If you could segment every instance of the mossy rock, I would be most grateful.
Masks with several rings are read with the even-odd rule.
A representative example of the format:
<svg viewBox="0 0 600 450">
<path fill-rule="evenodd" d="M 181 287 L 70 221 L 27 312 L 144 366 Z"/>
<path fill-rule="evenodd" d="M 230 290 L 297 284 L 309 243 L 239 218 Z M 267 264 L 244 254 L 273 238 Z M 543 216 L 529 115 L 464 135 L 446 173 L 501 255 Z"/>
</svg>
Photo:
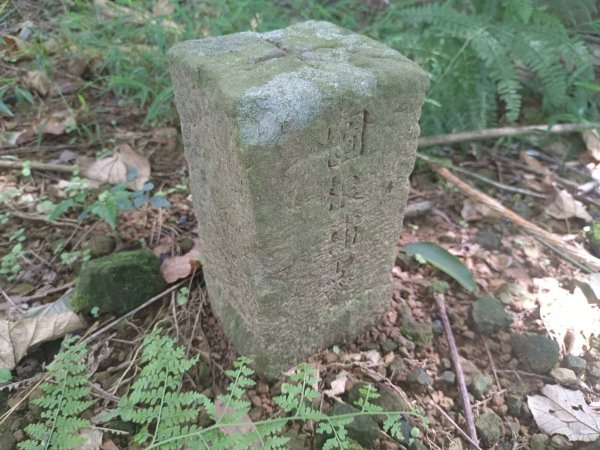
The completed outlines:
<svg viewBox="0 0 600 450">
<path fill-rule="evenodd" d="M 145 250 L 135 250 L 117 253 L 86 262 L 82 267 L 71 301 L 72 307 L 77 311 L 89 312 L 96 307 L 99 312 L 107 312 L 121 314 L 133 309 L 159 293 L 165 288 L 166 284 L 160 271 L 160 262 L 152 252 Z"/>
</svg>

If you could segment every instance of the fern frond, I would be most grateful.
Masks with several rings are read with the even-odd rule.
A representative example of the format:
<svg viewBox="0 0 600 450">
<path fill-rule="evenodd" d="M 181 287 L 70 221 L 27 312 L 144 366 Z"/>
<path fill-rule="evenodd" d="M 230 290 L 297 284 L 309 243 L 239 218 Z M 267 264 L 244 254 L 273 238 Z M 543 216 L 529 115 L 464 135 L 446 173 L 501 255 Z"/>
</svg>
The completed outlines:
<svg viewBox="0 0 600 450">
<path fill-rule="evenodd" d="M 579 39 L 571 36 L 558 17 L 539 7 L 534 0 L 506 0 L 499 2 L 472 2 L 469 12 L 460 10 L 456 3 L 435 3 L 398 9 L 394 13 L 402 18 L 403 30 L 388 38 L 386 42 L 421 64 L 430 74 L 432 82 L 422 117 L 422 127 L 426 135 L 462 129 L 476 129 L 492 125 L 502 117 L 511 122 L 519 119 L 523 95 L 530 92 L 541 97 L 543 110 L 550 113 L 567 112 L 582 117 L 596 115 L 597 107 L 582 92 L 582 86 L 593 82 L 594 76 L 588 47 Z M 533 84 L 522 77 L 522 70 L 525 66 L 533 75 Z"/>
<path fill-rule="evenodd" d="M 184 373 L 196 364 L 199 356 L 187 360 L 183 347 L 175 345 L 175 341 L 169 337 L 160 335 L 161 329 L 156 329 L 145 338 L 142 346 L 143 350 L 141 360 L 143 367 L 138 377 L 133 384 L 129 394 L 121 398 L 118 405 L 117 411 L 123 420 L 145 426 L 134 436 L 134 442 L 140 445 L 152 445 L 157 442 L 165 441 L 175 437 L 181 436 L 183 428 L 188 433 L 196 431 L 197 427 L 192 423 L 197 417 L 196 405 L 200 405 L 202 397 L 200 393 L 194 392 L 181 392 L 181 383 Z M 180 448 L 182 444 L 175 442 L 160 445 L 163 449 Z M 153 432 L 147 431 L 153 428 Z"/>
<path fill-rule="evenodd" d="M 43 422 L 28 425 L 25 430 L 32 439 L 19 443 L 19 449 L 26 450 L 52 449 L 59 450 L 70 450 L 80 445 L 85 440 L 77 434 L 84 428 L 90 426 L 90 421 L 77 417 L 83 412 L 90 407 L 92 402 L 86 399 L 89 395 L 90 389 L 87 385 L 90 375 L 86 373 L 86 366 L 83 361 L 87 352 L 85 345 L 76 343 L 77 338 L 74 336 L 65 338 L 62 348 L 48 368 L 49 381 L 41 385 L 42 396 L 32 401 L 42 408 L 41 418 L 47 419 Z"/>
</svg>

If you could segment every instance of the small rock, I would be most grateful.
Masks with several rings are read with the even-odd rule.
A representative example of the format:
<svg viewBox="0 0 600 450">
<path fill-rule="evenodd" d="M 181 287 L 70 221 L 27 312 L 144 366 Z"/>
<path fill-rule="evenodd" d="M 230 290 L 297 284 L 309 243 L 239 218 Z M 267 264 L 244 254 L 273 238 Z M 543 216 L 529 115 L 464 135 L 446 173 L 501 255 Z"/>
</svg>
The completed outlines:
<svg viewBox="0 0 600 450">
<path fill-rule="evenodd" d="M 433 292 L 438 293 L 445 293 L 450 289 L 450 285 L 447 281 L 437 279 L 433 279 L 430 286 Z"/>
<path fill-rule="evenodd" d="M 483 444 L 490 447 L 496 444 L 502 435 L 501 418 L 494 413 L 490 412 L 482 414 L 477 418 L 475 426 L 479 436 Z"/>
<path fill-rule="evenodd" d="M 553 435 L 550 441 L 550 447 L 557 450 L 564 450 L 568 449 L 573 448 L 573 444 L 570 442 L 566 436 L 560 434 L 557 434 Z"/>
<path fill-rule="evenodd" d="M 515 437 L 519 435 L 521 426 L 519 422 L 515 420 L 506 420 L 507 428 L 505 435 L 508 437 Z"/>
<path fill-rule="evenodd" d="M 285 448 L 291 450 L 303 450 L 310 447 L 306 444 L 308 444 L 306 440 L 306 436 L 293 429 L 291 429 L 282 433 L 281 432 L 281 436 L 289 438 L 289 441 L 285 444 Z"/>
<path fill-rule="evenodd" d="M 361 445 L 367 448 L 373 448 L 373 444 L 379 435 L 380 431 L 379 427 L 375 421 L 371 416 L 357 416 L 350 424 L 346 425 L 349 437 Z M 342 403 L 338 403 L 334 406 L 333 415 L 341 415 L 354 413 L 358 413 L 360 410 L 348 404 Z"/>
<path fill-rule="evenodd" d="M 406 366 L 402 357 L 396 355 L 388 367 L 388 369 L 390 372 L 390 378 L 394 378 L 405 373 L 406 369 Z"/>
<path fill-rule="evenodd" d="M 564 386 L 574 386 L 578 384 L 578 379 L 574 371 L 570 369 L 564 368 L 555 368 L 550 371 L 550 375 L 560 384 Z"/>
<path fill-rule="evenodd" d="M 207 363 L 202 360 L 200 360 L 197 365 L 197 381 L 202 384 L 208 383 L 212 376 L 212 373 L 211 368 Z"/>
<path fill-rule="evenodd" d="M 600 379 L 600 361 L 591 361 L 587 366 L 587 367 L 586 371 L 589 376 L 596 379 Z"/>
<path fill-rule="evenodd" d="M 586 369 L 587 363 L 584 359 L 575 355 L 569 354 L 564 357 L 563 362 L 566 368 L 570 369 L 577 373 L 581 373 Z"/>
<path fill-rule="evenodd" d="M 427 387 L 433 384 L 433 380 L 429 374 L 425 370 L 421 368 L 414 368 L 407 376 L 407 381 L 411 384 L 423 387 Z"/>
<path fill-rule="evenodd" d="M 436 319 L 432 321 L 432 330 L 435 335 L 442 335 L 444 332 L 443 325 L 441 321 L 442 320 Z"/>
<path fill-rule="evenodd" d="M 88 311 L 97 306 L 101 312 L 110 312 L 120 314 L 131 310 L 158 294 L 166 285 L 160 270 L 160 262 L 153 253 L 143 250 L 121 252 L 91 260 L 83 264 L 75 289 L 71 298 L 71 304 L 76 311 Z"/>
<path fill-rule="evenodd" d="M 447 370 L 442 373 L 442 379 L 447 383 L 453 385 L 456 381 L 456 376 L 454 372 L 449 370 Z"/>
<path fill-rule="evenodd" d="M 550 441 L 550 437 L 545 434 L 539 433 L 532 435 L 529 441 L 529 443 L 531 450 L 546 450 L 548 442 Z"/>
<path fill-rule="evenodd" d="M 475 237 L 475 241 L 483 248 L 490 251 L 497 250 L 500 248 L 502 242 L 500 238 L 496 232 L 491 228 L 482 228 L 476 233 Z"/>
<path fill-rule="evenodd" d="M 483 333 L 489 333 L 496 330 L 507 328 L 511 325 L 513 319 L 512 315 L 505 311 L 503 305 L 498 299 L 488 296 L 479 298 L 473 305 L 472 316 L 478 328 Z"/>
<path fill-rule="evenodd" d="M 416 346 L 426 346 L 430 344 L 433 338 L 433 329 L 431 323 L 420 320 L 415 319 L 411 320 L 406 320 L 401 327 L 402 334 L 412 341 Z"/>
<path fill-rule="evenodd" d="M 23 429 L 18 429 L 13 432 L 13 436 L 15 440 L 15 441 L 20 442 L 26 439 L 25 433 Z"/>
<path fill-rule="evenodd" d="M 83 249 L 89 251 L 92 258 L 97 258 L 103 256 L 109 255 L 115 250 L 116 246 L 116 240 L 114 236 L 106 235 L 92 235 L 83 245 Z"/>
<path fill-rule="evenodd" d="M 398 345 L 394 340 L 390 339 L 385 339 L 381 344 L 381 349 L 384 354 L 386 354 L 392 352 L 398 348 Z"/>
<path fill-rule="evenodd" d="M 263 417 L 263 412 L 262 408 L 258 407 L 252 407 L 248 413 L 248 415 L 252 421 L 252 422 L 256 422 L 261 420 Z"/>
<path fill-rule="evenodd" d="M 522 366 L 526 369 L 543 375 L 557 365 L 559 358 L 559 346 L 555 341 L 545 336 L 539 335 L 534 335 L 516 334 L 512 336 L 511 345 L 513 350 Z"/>
<path fill-rule="evenodd" d="M 467 339 L 472 340 L 473 340 L 476 338 L 476 334 L 474 331 L 470 330 L 466 330 L 462 332 L 462 336 Z"/>
<path fill-rule="evenodd" d="M 189 252 L 194 246 L 194 240 L 188 237 L 183 237 L 179 243 L 181 254 L 185 254 Z"/>
<path fill-rule="evenodd" d="M 4 430 L 0 431 L 0 449 L 12 450 L 16 448 L 17 441 L 16 440 L 13 435 L 13 433 L 8 430 Z"/>
<path fill-rule="evenodd" d="M 483 398 L 491 388 L 493 384 L 493 379 L 489 375 L 478 372 L 473 375 L 469 386 L 469 390 L 475 398 L 479 400 Z"/>
<path fill-rule="evenodd" d="M 414 440 L 409 446 L 409 450 L 429 450 L 429 447 L 425 446 L 420 440 Z"/>
<path fill-rule="evenodd" d="M 508 413 L 512 416 L 517 418 L 521 416 L 522 410 L 523 400 L 521 396 L 513 394 L 508 394 L 506 397 L 506 402 Z"/>
<path fill-rule="evenodd" d="M 375 342 L 362 342 L 360 346 L 360 350 L 363 351 L 375 351 L 379 352 L 381 349 L 379 343 Z"/>
</svg>

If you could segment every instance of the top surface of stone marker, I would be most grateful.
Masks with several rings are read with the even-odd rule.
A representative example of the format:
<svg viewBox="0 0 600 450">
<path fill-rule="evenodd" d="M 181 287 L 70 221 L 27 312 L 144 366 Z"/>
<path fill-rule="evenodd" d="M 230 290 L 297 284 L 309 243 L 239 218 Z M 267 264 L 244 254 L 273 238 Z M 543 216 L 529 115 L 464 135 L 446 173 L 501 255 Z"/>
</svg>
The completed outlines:
<svg viewBox="0 0 600 450">
<path fill-rule="evenodd" d="M 399 235 L 407 193 L 407 179 L 412 169 L 419 130 L 417 122 L 428 81 L 427 75 L 414 63 L 382 44 L 325 22 L 310 21 L 263 34 L 249 32 L 180 43 L 170 50 L 171 69 L 188 162 L 210 301 L 237 349 L 255 358 L 260 369 L 273 374 L 317 350 L 361 331 L 386 309 L 391 293 L 390 271 L 393 261 L 393 247 Z"/>
<path fill-rule="evenodd" d="M 241 140 L 250 145 L 269 146 L 282 144 L 290 132 L 305 128 L 313 117 L 321 112 L 330 97 L 335 97 L 343 93 L 360 96 L 374 95 L 381 75 L 396 70 L 413 85 L 415 92 L 422 91 L 427 82 L 421 69 L 398 52 L 378 42 L 364 36 L 358 35 L 327 22 L 309 21 L 281 30 L 264 33 L 247 32 L 186 42 L 176 45 L 170 52 L 172 58 L 194 70 L 200 70 L 204 76 L 211 79 L 231 103 L 230 107 L 237 109 L 240 135 Z"/>
</svg>

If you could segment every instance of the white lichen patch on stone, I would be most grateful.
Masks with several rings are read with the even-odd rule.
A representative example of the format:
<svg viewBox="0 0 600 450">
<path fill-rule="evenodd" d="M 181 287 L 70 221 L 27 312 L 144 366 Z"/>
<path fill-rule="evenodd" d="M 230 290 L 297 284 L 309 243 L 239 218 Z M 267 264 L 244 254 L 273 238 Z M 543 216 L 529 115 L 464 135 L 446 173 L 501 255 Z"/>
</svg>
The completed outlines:
<svg viewBox="0 0 600 450">
<path fill-rule="evenodd" d="M 238 107 L 238 122 L 241 140 L 251 146 L 264 146 L 269 147 L 282 144 L 291 133 L 306 128 L 314 116 L 320 112 L 323 98 L 323 92 L 350 91 L 359 96 L 371 95 L 377 87 L 377 80 L 371 71 L 345 63 L 339 64 L 333 61 L 323 64 L 320 68 L 304 67 L 294 72 L 279 74 L 262 86 L 250 88 L 243 94 Z"/>
<path fill-rule="evenodd" d="M 239 103 L 238 110 L 238 122 L 241 140 L 245 143 L 252 146 L 265 146 L 270 147 L 281 144 L 290 133 L 306 128 L 312 118 L 321 110 L 322 97 L 321 92 L 315 82 L 307 79 L 297 72 L 278 74 L 263 86 L 250 88 L 244 94 Z"/>
<path fill-rule="evenodd" d="M 290 27 L 289 29 L 295 28 L 299 30 L 307 30 L 314 33 L 315 36 L 320 39 L 338 39 L 344 35 L 349 34 L 346 31 L 331 23 L 322 21 L 307 21 L 296 25 L 295 27 Z"/>
</svg>

